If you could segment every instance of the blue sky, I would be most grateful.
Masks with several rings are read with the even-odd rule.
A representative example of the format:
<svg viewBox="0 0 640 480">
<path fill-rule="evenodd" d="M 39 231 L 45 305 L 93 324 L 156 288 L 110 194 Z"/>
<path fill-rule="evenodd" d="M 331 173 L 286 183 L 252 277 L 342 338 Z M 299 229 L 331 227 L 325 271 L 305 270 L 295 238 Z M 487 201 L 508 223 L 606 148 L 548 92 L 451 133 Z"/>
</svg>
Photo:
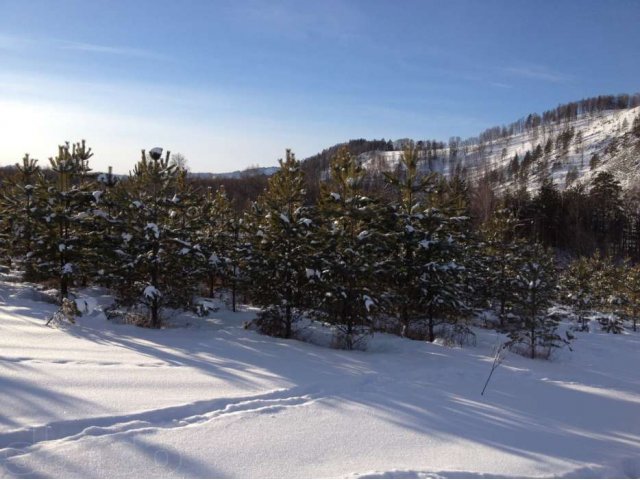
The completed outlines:
<svg viewBox="0 0 640 480">
<path fill-rule="evenodd" d="M 640 1 L 417 1 L 335 1 L 239 1 L 106 1 L 0 0 L 0 164 L 15 163 L 26 151 L 42 161 L 55 152 L 58 142 L 86 138 L 95 151 L 94 170 L 109 166 L 126 173 L 139 157 L 139 149 L 159 145 L 186 156 L 193 171 L 229 171 L 255 164 L 273 165 L 289 146 L 301 159 L 333 144 L 353 138 L 448 138 L 453 135 L 470 136 L 493 125 L 510 122 L 528 113 L 592 95 L 640 91 Z"/>
</svg>

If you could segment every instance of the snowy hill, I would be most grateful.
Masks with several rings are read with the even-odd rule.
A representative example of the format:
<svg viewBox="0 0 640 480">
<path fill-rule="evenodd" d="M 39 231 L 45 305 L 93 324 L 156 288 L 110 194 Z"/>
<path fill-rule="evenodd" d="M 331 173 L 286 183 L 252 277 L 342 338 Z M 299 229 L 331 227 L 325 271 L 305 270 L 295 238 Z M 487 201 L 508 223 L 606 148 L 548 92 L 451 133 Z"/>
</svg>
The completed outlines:
<svg viewBox="0 0 640 480">
<path fill-rule="evenodd" d="M 634 120 L 640 116 L 640 107 L 604 110 L 580 115 L 570 120 L 559 120 L 488 140 L 475 137 L 463 140 L 455 136 L 456 144 L 440 142 L 438 148 L 432 151 L 422 150 L 421 169 L 425 172 L 437 172 L 447 177 L 457 170 L 462 170 L 474 181 L 486 176 L 499 188 L 513 187 L 519 182 L 525 182 L 529 190 L 537 190 L 543 178 L 550 176 L 556 185 L 561 189 L 579 182 L 586 183 L 600 171 L 608 171 L 614 174 L 624 188 L 640 182 L 640 137 L 632 134 Z M 403 149 L 412 139 L 404 138 L 389 143 L 391 149 L 366 151 L 358 156 L 368 170 L 375 172 L 395 169 Z M 236 179 L 256 175 L 270 176 L 279 170 L 279 166 L 251 168 L 222 173 L 190 172 L 191 177 L 205 179 L 228 178 Z M 513 169 L 514 156 L 518 155 L 518 161 L 521 165 L 528 153 L 533 156 L 538 146 L 542 154 L 539 158 L 534 157 L 524 181 Z M 320 179 L 326 178 L 328 172 L 326 164 Z M 337 151 L 339 144 L 328 148 L 329 152 Z M 316 160 L 317 155 L 302 162 Z M 595 154 L 597 161 L 591 162 Z M 417 141 L 419 145 L 427 143 Z M 550 149 L 546 150 L 548 142 Z"/>
<path fill-rule="evenodd" d="M 434 155 L 423 152 L 422 170 L 433 171 L 447 176 L 460 167 L 474 180 L 487 175 L 498 185 L 504 187 L 513 186 L 518 180 L 511 167 L 515 154 L 521 166 L 527 152 L 533 155 L 538 145 L 543 155 L 534 160 L 529 169 L 529 174 L 526 180 L 529 189 L 537 189 L 542 178 L 550 175 L 558 187 L 563 188 L 576 182 L 588 182 L 594 175 L 603 170 L 612 172 L 625 188 L 640 180 L 640 138 L 631 134 L 633 122 L 640 114 L 640 107 L 619 110 L 607 110 L 589 115 L 581 115 L 570 121 L 560 121 L 489 141 L 480 141 L 475 138 L 458 142 L 454 154 L 448 145 L 436 151 Z M 398 163 L 402 150 L 388 151 L 374 151 L 361 154 L 360 159 L 367 168 L 375 170 L 393 169 Z M 545 153 L 545 145 L 550 142 L 551 150 Z M 595 154 L 598 162 L 590 162 Z"/>
<path fill-rule="evenodd" d="M 226 178 L 241 178 L 256 175 L 272 176 L 280 167 L 274 166 L 272 167 L 260 167 L 250 168 L 243 170 L 237 170 L 232 172 L 220 173 L 190 173 L 190 176 L 197 178 L 207 179 Z"/>
<path fill-rule="evenodd" d="M 421 169 L 425 172 L 437 172 L 447 177 L 456 171 L 463 171 L 474 181 L 486 176 L 496 187 L 502 189 L 525 183 L 529 190 L 536 190 L 544 178 L 551 177 L 558 188 L 562 189 L 580 182 L 587 183 L 600 171 L 608 171 L 614 174 L 625 188 L 640 182 L 640 137 L 632 132 L 635 119 L 640 118 L 640 106 L 631 108 L 603 110 L 589 113 L 582 113 L 570 119 L 562 119 L 531 127 L 525 127 L 507 135 L 480 136 L 462 140 L 458 137 L 452 137 L 453 143 L 416 141 L 422 158 Z M 406 138 L 390 142 L 376 141 L 392 148 L 366 151 L 357 156 L 371 173 L 395 169 L 403 149 L 411 140 Z M 194 174 L 195 176 L 212 178 L 221 177 L 239 178 L 253 174 L 273 175 L 279 167 L 266 167 L 220 174 Z M 324 153 L 337 151 L 337 145 L 327 149 L 321 154 L 309 158 L 304 162 L 324 162 L 320 178 L 325 179 L 328 173 L 328 163 Z M 437 148 L 431 149 L 429 143 L 437 143 Z M 366 144 L 366 140 L 359 140 L 359 144 Z"/>
<path fill-rule="evenodd" d="M 640 387 L 637 364 L 640 334 L 579 333 L 572 353 L 563 350 L 551 361 L 531 360 L 511 354 L 497 370 L 485 396 L 479 395 L 491 364 L 491 353 L 498 340 L 495 333 L 476 328 L 477 344 L 459 349 L 376 334 L 368 352 L 340 351 L 291 340 L 273 339 L 242 328 L 255 312 L 231 313 L 223 308 L 209 319 L 185 318 L 173 328 L 150 330 L 107 322 L 101 308 L 112 300 L 98 289 L 83 292 L 87 312 L 75 323 L 51 329 L 43 321 L 56 307 L 38 300 L 27 285 L 0 283 L 0 477 L 359 477 L 366 478 L 555 477 L 637 477 L 640 473 Z"/>
</svg>

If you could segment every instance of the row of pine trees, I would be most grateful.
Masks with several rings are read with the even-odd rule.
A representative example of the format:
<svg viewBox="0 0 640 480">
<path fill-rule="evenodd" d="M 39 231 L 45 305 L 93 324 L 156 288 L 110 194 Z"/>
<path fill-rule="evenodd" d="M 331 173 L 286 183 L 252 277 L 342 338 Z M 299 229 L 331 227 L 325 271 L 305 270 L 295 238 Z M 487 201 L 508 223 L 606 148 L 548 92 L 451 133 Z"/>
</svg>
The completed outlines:
<svg viewBox="0 0 640 480">
<path fill-rule="evenodd" d="M 365 171 L 356 158 L 343 148 L 331 159 L 329 177 L 321 184 L 318 202 L 308 203 L 301 164 L 289 150 L 261 196 L 244 213 L 234 209 L 223 189 L 196 189 L 187 172 L 156 148 L 145 152 L 127 178 L 91 173 L 89 163 L 92 153 L 84 142 L 62 145 L 46 170 L 26 155 L 13 178 L 3 186 L 0 202 L 0 254 L 9 265 L 24 272 L 26 280 L 55 286 L 62 300 L 70 296 L 73 288 L 99 284 L 112 290 L 120 308 L 142 313 L 149 327 L 160 328 L 165 309 L 194 308 L 197 296 L 213 297 L 220 288 L 230 292 L 233 310 L 239 296 L 262 309 L 256 323 L 264 333 L 287 338 L 295 336 L 297 321 L 306 317 L 333 325 L 336 345 L 346 349 L 363 348 L 373 331 L 382 330 L 433 342 L 439 336 L 470 334 L 466 321 L 480 311 L 490 309 L 497 313 L 491 326 L 507 333 L 512 343 L 523 346 L 531 357 L 544 354 L 567 341 L 557 333 L 558 319 L 546 312 L 556 298 L 573 305 L 581 318 L 594 309 L 611 309 L 635 319 L 640 293 L 640 270 L 598 257 L 578 260 L 569 268 L 560 283 L 552 252 L 521 237 L 521 224 L 509 209 L 499 209 L 479 228 L 472 227 L 467 182 L 457 175 L 448 180 L 433 174 L 423 174 L 418 167 L 419 151 L 408 144 L 396 170 L 385 173 L 385 196 L 367 194 Z"/>
</svg>

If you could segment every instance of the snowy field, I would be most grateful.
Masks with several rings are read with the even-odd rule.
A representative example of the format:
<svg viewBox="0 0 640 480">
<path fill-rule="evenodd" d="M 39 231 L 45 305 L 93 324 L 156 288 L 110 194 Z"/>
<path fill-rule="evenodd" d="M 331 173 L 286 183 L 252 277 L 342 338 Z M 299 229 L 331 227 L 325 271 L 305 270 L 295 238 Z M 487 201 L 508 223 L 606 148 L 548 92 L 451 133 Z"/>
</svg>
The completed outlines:
<svg viewBox="0 0 640 480">
<path fill-rule="evenodd" d="M 477 345 L 457 349 L 377 334 L 367 352 L 348 352 L 266 337 L 242 328 L 253 313 L 220 311 L 203 320 L 195 317 L 185 326 L 154 331 L 107 322 L 99 306 L 80 318 L 77 324 L 51 328 L 43 325 L 55 307 L 34 299 L 25 286 L 0 282 L 0 477 L 289 477 L 448 478 L 469 477 L 636 477 L 640 475 L 640 334 L 579 333 L 572 352 L 562 351 L 552 361 L 532 360 L 509 354 L 492 379 L 485 397 L 479 395 L 490 368 L 497 334 L 478 330 Z M 92 296 L 104 305 L 110 299 Z"/>
</svg>

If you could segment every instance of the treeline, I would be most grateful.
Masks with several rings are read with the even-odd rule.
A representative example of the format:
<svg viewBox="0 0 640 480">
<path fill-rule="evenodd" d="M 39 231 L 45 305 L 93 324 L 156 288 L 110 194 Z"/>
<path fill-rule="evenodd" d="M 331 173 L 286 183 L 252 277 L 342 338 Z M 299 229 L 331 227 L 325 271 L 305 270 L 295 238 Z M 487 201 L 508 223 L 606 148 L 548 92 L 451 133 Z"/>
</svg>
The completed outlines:
<svg viewBox="0 0 640 480">
<path fill-rule="evenodd" d="M 190 308 L 205 314 L 207 304 L 197 301 L 199 296 L 211 297 L 221 288 L 230 292 L 233 309 L 239 296 L 262 309 L 256 323 L 264 333 L 288 338 L 296 335 L 296 326 L 303 317 L 316 319 L 334 327 L 336 345 L 345 349 L 361 348 L 376 329 L 431 342 L 440 337 L 456 342 L 473 335 L 467 321 L 481 311 L 494 310 L 496 319 L 487 325 L 507 333 L 511 345 L 533 356 L 545 355 L 568 340 L 557 333 L 558 319 L 546 312 L 558 295 L 578 295 L 582 290 L 560 290 L 553 252 L 545 247 L 558 239 L 546 223 L 550 210 L 547 190 L 528 201 L 522 194 L 495 203 L 481 222 L 475 213 L 479 191 L 458 174 L 449 179 L 419 170 L 420 149 L 410 143 L 403 152 L 399 168 L 382 174 L 382 186 L 373 187 L 358 159 L 346 148 L 339 149 L 330 161 L 328 174 L 320 184 L 317 200 L 309 201 L 303 165 L 288 151 L 279 171 L 270 178 L 266 189 L 246 209 L 234 208 L 224 187 L 212 188 L 189 179 L 188 173 L 157 148 L 144 153 L 127 178 L 90 173 L 91 150 L 83 143 L 61 146 L 47 174 L 27 155 L 17 167 L 15 175 L 4 183 L 0 203 L 0 254 L 7 264 L 23 271 L 27 280 L 56 287 L 62 303 L 76 288 L 92 284 L 107 286 L 114 292 L 120 314 L 140 324 L 160 328 L 165 308 Z M 612 244 L 608 213 L 593 218 L 605 246 Z M 593 203 L 612 193 L 596 183 Z M 527 215 L 530 200 L 536 206 L 534 218 Z M 624 272 L 636 272 L 630 265 Z"/>
<path fill-rule="evenodd" d="M 607 95 L 587 98 L 579 101 L 562 104 L 555 108 L 546 111 L 541 114 L 533 113 L 507 125 L 491 127 L 480 133 L 476 139 L 471 139 L 474 143 L 489 142 L 517 134 L 527 132 L 539 127 L 562 122 L 570 122 L 583 115 L 592 115 L 609 110 L 621 110 L 640 106 L 640 93 L 632 94 Z"/>
<path fill-rule="evenodd" d="M 609 172 L 600 172 L 588 186 L 582 184 L 560 191 L 549 178 L 544 180 L 536 194 L 531 194 L 524 188 L 514 192 L 507 192 L 503 199 L 504 205 L 512 211 L 522 224 L 521 235 L 550 247 L 563 250 L 575 256 L 591 255 L 598 252 L 620 260 L 627 257 L 636 263 L 640 258 L 640 199 L 634 190 L 623 192 L 618 181 Z"/>
</svg>

